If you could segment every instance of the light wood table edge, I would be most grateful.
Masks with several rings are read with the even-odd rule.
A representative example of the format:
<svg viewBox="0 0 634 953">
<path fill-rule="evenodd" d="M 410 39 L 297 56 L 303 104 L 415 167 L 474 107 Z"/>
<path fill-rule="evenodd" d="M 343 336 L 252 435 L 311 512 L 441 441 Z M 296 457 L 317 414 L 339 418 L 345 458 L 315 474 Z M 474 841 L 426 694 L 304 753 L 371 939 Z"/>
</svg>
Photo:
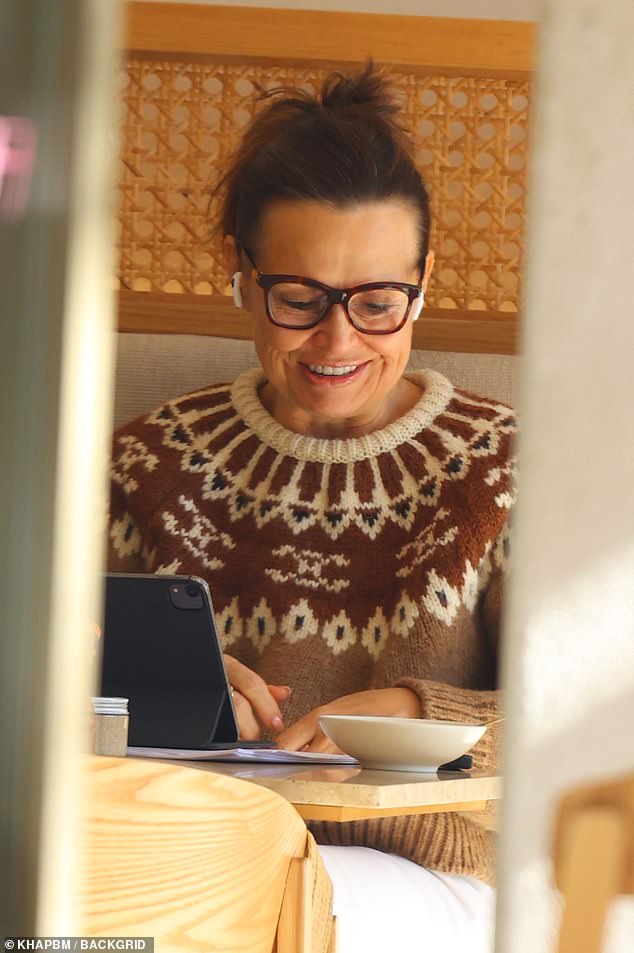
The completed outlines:
<svg viewBox="0 0 634 953">
<path fill-rule="evenodd" d="M 382 779 L 368 779 L 361 783 L 358 778 L 338 781 L 294 777 L 286 778 L 267 775 L 264 763 L 262 774 L 251 773 L 243 779 L 267 788 L 287 800 L 305 820 L 320 820 L 345 821 L 416 814 L 479 811 L 485 809 L 489 802 L 500 799 L 502 795 L 502 778 L 498 775 L 459 775 L 439 777 L 421 783 L 410 780 L 402 783 L 381 783 Z M 222 765 L 218 762 L 189 762 L 189 764 L 203 770 L 233 773 L 238 769 L 238 764 Z"/>
<path fill-rule="evenodd" d="M 498 775 L 464 775 L 421 777 L 420 782 L 411 779 L 411 775 L 401 783 L 398 779 L 399 772 L 384 772 L 380 775 L 394 774 L 395 780 L 388 784 L 382 778 L 369 780 L 358 777 L 347 780 L 335 781 L 294 777 L 286 778 L 267 776 L 264 771 L 260 777 L 252 775 L 247 779 L 271 789 L 296 805 L 308 805 L 315 804 L 327 807 L 385 811 L 399 808 L 411 813 L 415 810 L 436 809 L 444 804 L 451 810 L 457 804 L 489 801 L 500 799 L 502 792 L 502 778 Z"/>
<path fill-rule="evenodd" d="M 443 804 L 432 804 L 417 806 L 405 806 L 389 808 L 385 807 L 367 807 L 337 806 L 317 804 L 310 804 L 291 802 L 293 806 L 302 819 L 309 821 L 332 821 L 341 823 L 351 821 L 410 815 L 431 814 L 454 812 L 483 811 L 489 802 L 485 800 L 467 802 L 459 802 Z"/>
</svg>

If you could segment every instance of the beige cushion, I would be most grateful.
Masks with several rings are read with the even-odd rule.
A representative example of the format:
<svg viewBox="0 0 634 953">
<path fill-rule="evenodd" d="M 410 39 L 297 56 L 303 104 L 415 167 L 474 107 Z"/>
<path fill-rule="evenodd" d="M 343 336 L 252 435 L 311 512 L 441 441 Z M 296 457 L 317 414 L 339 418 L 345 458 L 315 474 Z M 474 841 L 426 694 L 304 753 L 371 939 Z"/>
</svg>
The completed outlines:
<svg viewBox="0 0 634 953">
<path fill-rule="evenodd" d="M 256 365 L 257 359 L 253 343 L 248 341 L 189 335 L 118 333 L 114 422 L 115 427 L 159 405 L 168 399 L 210 384 L 232 380 L 242 371 Z M 518 385 L 519 359 L 513 356 L 484 354 L 464 354 L 414 350 L 410 363 L 413 368 L 430 367 L 443 373 L 455 384 L 479 394 L 512 404 L 516 403 Z"/>
</svg>

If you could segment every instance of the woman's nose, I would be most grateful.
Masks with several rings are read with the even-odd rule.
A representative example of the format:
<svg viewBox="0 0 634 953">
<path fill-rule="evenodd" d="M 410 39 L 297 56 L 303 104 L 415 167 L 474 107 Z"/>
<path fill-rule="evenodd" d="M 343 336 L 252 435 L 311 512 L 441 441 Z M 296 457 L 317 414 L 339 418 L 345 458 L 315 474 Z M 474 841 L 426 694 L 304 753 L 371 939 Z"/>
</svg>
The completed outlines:
<svg viewBox="0 0 634 953">
<path fill-rule="evenodd" d="M 343 304 L 338 303 L 332 306 L 320 323 L 316 326 L 315 331 L 319 343 L 332 349 L 336 347 L 344 346 L 359 333 L 350 322 Z"/>
</svg>

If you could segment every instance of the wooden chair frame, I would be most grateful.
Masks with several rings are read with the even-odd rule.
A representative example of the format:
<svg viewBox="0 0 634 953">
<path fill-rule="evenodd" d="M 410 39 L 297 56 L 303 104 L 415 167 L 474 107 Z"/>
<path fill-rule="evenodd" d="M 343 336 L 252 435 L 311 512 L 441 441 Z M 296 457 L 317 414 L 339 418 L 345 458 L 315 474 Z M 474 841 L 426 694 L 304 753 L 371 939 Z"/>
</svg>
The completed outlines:
<svg viewBox="0 0 634 953">
<path fill-rule="evenodd" d="M 249 782 L 182 764 L 139 759 L 89 756 L 84 769 L 85 801 L 79 856 L 79 887 L 76 909 L 80 933 L 90 936 L 153 936 L 158 953 L 241 953 L 336 953 L 336 925 L 331 911 L 332 887 L 313 838 L 292 806 L 277 794 Z"/>
<path fill-rule="evenodd" d="M 556 885 L 562 893 L 564 905 L 559 938 L 558 953 L 598 953 L 602 950 L 606 918 L 610 904 L 617 895 L 634 895 L 634 775 L 613 781 L 583 786 L 565 795 L 559 806 L 555 824 L 553 852 Z"/>
</svg>

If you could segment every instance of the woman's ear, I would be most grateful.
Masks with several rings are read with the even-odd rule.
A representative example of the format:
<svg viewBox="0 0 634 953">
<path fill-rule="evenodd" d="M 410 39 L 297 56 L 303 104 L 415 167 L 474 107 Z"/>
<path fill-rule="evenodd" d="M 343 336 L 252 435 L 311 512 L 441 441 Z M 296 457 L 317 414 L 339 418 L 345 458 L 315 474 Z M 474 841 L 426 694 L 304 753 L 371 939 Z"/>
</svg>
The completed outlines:
<svg viewBox="0 0 634 953">
<path fill-rule="evenodd" d="M 226 235 L 223 241 L 223 252 L 225 264 L 231 283 L 231 291 L 234 302 L 237 307 L 249 309 L 248 302 L 248 275 L 242 274 L 242 267 L 241 258 L 234 236 Z"/>
<path fill-rule="evenodd" d="M 430 277 L 432 273 L 435 259 L 435 255 L 434 251 L 429 249 L 426 257 L 424 274 L 421 282 L 423 290 L 426 294 Z"/>
</svg>

